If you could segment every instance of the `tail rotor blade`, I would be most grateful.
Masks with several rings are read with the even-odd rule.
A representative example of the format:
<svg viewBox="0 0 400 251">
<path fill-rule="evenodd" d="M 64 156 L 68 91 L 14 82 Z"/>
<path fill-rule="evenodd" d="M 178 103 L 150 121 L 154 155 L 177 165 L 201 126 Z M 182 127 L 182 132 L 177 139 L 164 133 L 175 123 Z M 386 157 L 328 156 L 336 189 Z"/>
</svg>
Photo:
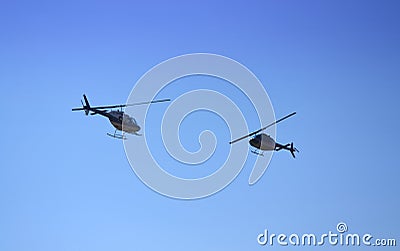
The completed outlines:
<svg viewBox="0 0 400 251">
<path fill-rule="evenodd" d="M 295 151 L 293 145 L 293 141 L 290 145 L 290 151 L 294 159 L 295 158 L 296 158 L 294 153 Z"/>
<path fill-rule="evenodd" d="M 86 104 L 87 108 L 90 108 L 89 102 L 85 94 L 83 94 L 83 97 L 85 101 L 85 106 Z"/>
<path fill-rule="evenodd" d="M 296 159 L 295 152 L 299 152 L 297 148 L 294 147 L 293 142 L 290 144 L 290 151 L 294 159 L 295 157 Z"/>
<path fill-rule="evenodd" d="M 90 110 L 90 106 L 87 98 L 85 94 L 83 94 L 83 96 L 85 103 L 83 103 L 82 99 L 81 101 L 83 108 L 83 109 L 85 112 L 86 117 L 88 115 Z"/>
</svg>

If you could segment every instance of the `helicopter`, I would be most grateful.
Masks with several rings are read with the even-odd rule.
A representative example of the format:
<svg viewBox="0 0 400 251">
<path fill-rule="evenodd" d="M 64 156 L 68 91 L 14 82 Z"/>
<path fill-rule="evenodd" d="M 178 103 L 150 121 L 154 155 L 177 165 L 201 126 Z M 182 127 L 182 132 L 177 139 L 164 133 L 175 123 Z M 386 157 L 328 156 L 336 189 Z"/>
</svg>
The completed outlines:
<svg viewBox="0 0 400 251">
<path fill-rule="evenodd" d="M 115 128 L 114 134 L 107 133 L 107 135 L 114 138 L 121 139 L 125 140 L 126 138 L 124 134 L 127 133 L 139 136 L 142 136 L 137 132 L 141 129 L 135 119 L 122 111 L 122 108 L 129 106 L 132 106 L 157 103 L 170 101 L 170 99 L 163 99 L 137 103 L 116 105 L 100 106 L 96 106 L 94 107 L 90 106 L 89 102 L 85 94 L 83 94 L 84 102 L 81 100 L 82 108 L 72 108 L 72 111 L 85 111 L 85 115 L 94 115 L 98 114 L 108 118 L 110 122 Z M 120 108 L 116 111 L 107 109 Z M 123 133 L 117 133 L 117 131 L 121 131 Z"/>
<path fill-rule="evenodd" d="M 293 142 L 284 145 L 276 142 L 270 135 L 263 133 L 259 133 L 262 131 L 296 114 L 296 111 L 290 114 L 278 120 L 277 120 L 266 126 L 249 134 L 229 142 L 230 145 L 251 136 L 256 135 L 251 139 L 249 140 L 249 144 L 253 147 L 257 149 L 261 150 L 261 152 L 254 150 L 250 151 L 255 154 L 263 156 L 263 151 L 279 151 L 283 149 L 289 151 L 295 159 L 295 152 L 299 152 L 297 148 L 294 147 Z"/>
</svg>

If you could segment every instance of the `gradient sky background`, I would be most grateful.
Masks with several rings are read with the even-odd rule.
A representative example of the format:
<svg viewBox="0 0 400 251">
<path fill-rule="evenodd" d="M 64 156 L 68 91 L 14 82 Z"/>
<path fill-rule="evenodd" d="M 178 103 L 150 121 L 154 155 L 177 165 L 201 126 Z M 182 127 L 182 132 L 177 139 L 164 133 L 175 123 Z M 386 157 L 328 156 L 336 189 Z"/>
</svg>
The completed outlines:
<svg viewBox="0 0 400 251">
<path fill-rule="evenodd" d="M 311 233 L 320 234 L 335 230 L 339 221 L 347 223 L 350 233 L 370 233 L 377 238 L 395 238 L 400 242 L 398 146 L 399 142 L 400 22 L 398 1 L 336 1 L 233 1 L 229 3 L 210 1 L 187 2 L 179 1 L 137 3 L 130 1 L 2 1 L 0 12 L 0 79 L 2 94 L 0 101 L 2 112 L 0 157 L 0 250 L 263 250 L 282 247 L 258 246 L 256 236 L 267 228 L 271 233 Z M 299 114 L 279 125 L 277 140 L 283 143 L 294 141 L 301 152 L 295 160 L 286 151 L 275 154 L 265 174 L 254 187 L 247 184 L 252 165 L 246 165 L 239 176 L 226 189 L 208 198 L 192 201 L 175 200 L 162 196 L 145 186 L 132 171 L 127 161 L 122 143 L 104 135 L 114 130 L 105 118 L 70 112 L 71 108 L 80 105 L 81 94 L 86 93 L 93 105 L 124 103 L 135 83 L 148 69 L 169 58 L 193 52 L 206 52 L 224 55 L 240 62 L 250 69 L 262 82 L 270 96 L 277 118 L 296 110 Z M 207 114 L 192 117 L 197 125 L 220 127 L 221 121 L 216 117 L 204 118 Z M 182 128 L 189 149 L 199 133 Z M 303 247 L 303 250 L 340 250 L 344 247 Z M 226 137 L 218 143 L 224 146 Z M 161 110 L 169 105 L 159 104 Z M 169 92 L 178 94 L 178 88 Z"/>
</svg>

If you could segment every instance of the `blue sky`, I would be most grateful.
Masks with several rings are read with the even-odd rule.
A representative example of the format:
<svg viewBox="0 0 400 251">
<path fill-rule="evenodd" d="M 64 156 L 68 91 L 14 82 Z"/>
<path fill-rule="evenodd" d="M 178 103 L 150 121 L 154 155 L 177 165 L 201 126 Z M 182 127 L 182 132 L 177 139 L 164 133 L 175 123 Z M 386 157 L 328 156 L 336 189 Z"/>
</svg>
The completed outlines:
<svg viewBox="0 0 400 251">
<path fill-rule="evenodd" d="M 236 1 L 229 3 L 209 1 L 194 2 L 180 1 L 136 3 L 131 1 L 17 1 L 3 2 L 0 12 L 0 81 L 3 93 L 0 103 L 3 112 L 0 169 L 0 250 L 259 250 L 281 247 L 258 246 L 256 237 L 266 229 L 275 233 L 323 233 L 336 228 L 336 224 L 343 220 L 349 227 L 349 232 L 362 234 L 368 232 L 379 238 L 399 238 L 399 193 L 398 145 L 400 140 L 398 112 L 400 40 L 399 2 L 394 1 Z M 106 119 L 98 116 L 85 117 L 83 113 L 72 113 L 71 108 L 79 105 L 82 94 L 86 92 L 92 105 L 124 103 L 136 81 L 150 68 L 171 57 L 194 52 L 204 52 L 220 54 L 238 61 L 250 69 L 262 82 L 270 97 L 278 118 L 296 110 L 296 116 L 278 126 L 277 142 L 294 142 L 301 152 L 295 160 L 286 152 L 275 153 L 267 171 L 255 186 L 247 186 L 251 165 L 246 165 L 239 176 L 224 190 L 208 198 L 192 201 L 175 200 L 160 195 L 145 186 L 132 171 L 126 158 L 122 142 L 105 136 L 114 130 Z M 199 114 L 183 126 L 182 131 L 187 149 L 195 149 L 198 132 L 204 122 L 204 128 L 224 128 L 217 117 L 206 118 L 207 114 Z M 343 247 L 324 246 L 313 249 L 339 250 Z M 226 135 L 222 134 L 220 142 L 223 153 Z M 181 88 L 177 87 L 169 92 L 178 95 Z M 163 148 L 152 151 L 163 157 Z M 196 124 L 195 130 L 191 131 L 191 123 Z M 247 106 L 246 100 L 237 104 Z M 235 91 L 226 90 L 228 96 Z"/>
</svg>

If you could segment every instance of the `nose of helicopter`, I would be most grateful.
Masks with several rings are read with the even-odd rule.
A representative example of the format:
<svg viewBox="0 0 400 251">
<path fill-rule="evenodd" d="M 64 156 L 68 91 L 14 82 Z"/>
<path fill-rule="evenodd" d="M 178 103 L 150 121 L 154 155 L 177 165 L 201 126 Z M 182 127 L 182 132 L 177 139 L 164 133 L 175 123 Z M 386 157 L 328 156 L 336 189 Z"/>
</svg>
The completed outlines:
<svg viewBox="0 0 400 251">
<path fill-rule="evenodd" d="M 254 139 L 250 139 L 249 142 L 250 145 L 256 148 L 260 148 L 260 141 L 256 138 L 252 138 Z"/>
</svg>

